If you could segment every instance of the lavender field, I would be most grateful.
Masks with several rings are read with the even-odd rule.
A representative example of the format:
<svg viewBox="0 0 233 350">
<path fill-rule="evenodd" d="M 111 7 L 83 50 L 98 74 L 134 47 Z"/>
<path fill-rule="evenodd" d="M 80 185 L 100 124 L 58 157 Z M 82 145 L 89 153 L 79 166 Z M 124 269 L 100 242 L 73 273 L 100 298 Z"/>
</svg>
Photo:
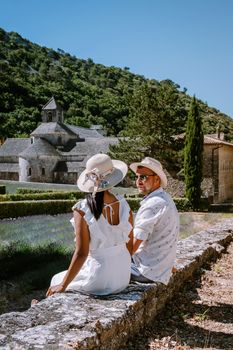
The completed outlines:
<svg viewBox="0 0 233 350">
<path fill-rule="evenodd" d="M 0 245 L 6 245 L 11 242 L 16 241 L 23 241 L 28 243 L 33 246 L 37 246 L 39 244 L 44 244 L 54 242 L 64 245 L 64 247 L 71 249 L 74 245 L 74 233 L 70 221 L 72 213 L 68 214 L 60 214 L 55 216 L 45 215 L 32 216 L 28 217 L 23 217 L 16 219 L 8 219 L 0 220 Z M 180 213 L 180 220 L 181 224 L 180 233 L 180 239 L 185 238 L 197 232 L 205 229 L 219 221 L 220 221 L 228 217 L 232 217 L 232 214 L 216 213 L 197 213 L 190 212 L 186 213 Z"/>
<path fill-rule="evenodd" d="M 11 242 L 18 241 L 23 241 L 28 243 L 32 246 L 43 245 L 53 242 L 64 245 L 64 247 L 69 248 L 73 248 L 74 232 L 72 226 L 69 220 L 71 219 L 72 213 L 68 214 L 62 214 L 54 216 L 46 215 L 42 215 L 26 217 L 22 217 L 15 219 L 6 219 L 0 221 L 0 245 L 6 245 Z"/>
</svg>

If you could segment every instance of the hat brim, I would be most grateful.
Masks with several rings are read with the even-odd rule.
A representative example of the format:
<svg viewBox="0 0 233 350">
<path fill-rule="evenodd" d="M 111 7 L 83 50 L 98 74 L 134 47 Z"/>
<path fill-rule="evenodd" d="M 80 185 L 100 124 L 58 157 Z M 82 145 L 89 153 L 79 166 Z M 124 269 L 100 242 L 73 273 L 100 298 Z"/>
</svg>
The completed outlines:
<svg viewBox="0 0 233 350">
<path fill-rule="evenodd" d="M 109 174 L 105 176 L 104 180 L 106 181 L 106 185 L 102 188 L 98 188 L 96 192 L 101 192 L 109 189 L 115 186 L 123 180 L 126 175 L 128 170 L 128 166 L 124 162 L 117 160 L 112 160 L 113 166 L 113 171 Z M 79 189 L 84 192 L 91 193 L 94 191 L 94 185 L 93 181 L 89 180 L 85 181 L 86 177 L 86 174 L 90 171 L 84 170 L 80 175 L 78 179 L 77 184 Z"/>
<path fill-rule="evenodd" d="M 145 167 L 151 170 L 159 176 L 161 181 L 161 186 L 162 188 L 166 188 L 167 186 L 167 177 L 163 170 L 159 168 L 154 166 L 150 166 L 149 164 L 146 164 L 142 162 L 137 162 L 133 163 L 129 166 L 131 170 L 135 173 L 137 172 L 137 168 L 140 167 Z"/>
</svg>

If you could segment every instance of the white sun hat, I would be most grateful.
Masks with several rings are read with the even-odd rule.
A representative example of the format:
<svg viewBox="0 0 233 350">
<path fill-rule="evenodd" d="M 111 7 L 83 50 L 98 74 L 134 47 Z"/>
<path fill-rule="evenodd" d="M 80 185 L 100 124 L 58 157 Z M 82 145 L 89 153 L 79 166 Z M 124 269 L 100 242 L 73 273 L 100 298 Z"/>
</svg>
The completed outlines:
<svg viewBox="0 0 233 350">
<path fill-rule="evenodd" d="M 128 166 L 122 161 L 118 160 L 112 160 L 108 155 L 104 154 L 96 154 L 89 159 L 86 164 L 86 168 L 80 175 L 78 179 L 77 184 L 80 190 L 84 192 L 93 193 L 104 191 L 113 187 L 122 181 L 126 175 L 128 170 Z"/>
<path fill-rule="evenodd" d="M 142 166 L 143 167 L 149 168 L 151 170 L 159 176 L 161 181 L 161 187 L 165 188 L 166 186 L 167 188 L 167 177 L 160 162 L 159 161 L 155 159 L 150 157 L 146 157 L 140 162 L 131 163 L 130 168 L 135 174 L 136 172 L 138 167 Z"/>
</svg>

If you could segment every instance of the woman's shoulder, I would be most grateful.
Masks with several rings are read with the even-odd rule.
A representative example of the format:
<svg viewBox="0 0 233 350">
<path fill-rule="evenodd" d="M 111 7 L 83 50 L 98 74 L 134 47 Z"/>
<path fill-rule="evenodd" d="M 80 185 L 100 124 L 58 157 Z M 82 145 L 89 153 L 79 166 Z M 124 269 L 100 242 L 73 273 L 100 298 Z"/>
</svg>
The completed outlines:
<svg viewBox="0 0 233 350">
<path fill-rule="evenodd" d="M 85 199 L 83 199 L 79 201 L 72 207 L 73 212 L 75 210 L 80 210 L 84 212 L 86 212 L 88 209 L 87 200 Z"/>
<path fill-rule="evenodd" d="M 93 220 L 94 217 L 87 203 L 87 201 L 88 200 L 85 199 L 78 201 L 72 208 L 73 211 L 77 210 L 82 212 L 80 213 L 88 224 L 90 224 Z"/>
</svg>

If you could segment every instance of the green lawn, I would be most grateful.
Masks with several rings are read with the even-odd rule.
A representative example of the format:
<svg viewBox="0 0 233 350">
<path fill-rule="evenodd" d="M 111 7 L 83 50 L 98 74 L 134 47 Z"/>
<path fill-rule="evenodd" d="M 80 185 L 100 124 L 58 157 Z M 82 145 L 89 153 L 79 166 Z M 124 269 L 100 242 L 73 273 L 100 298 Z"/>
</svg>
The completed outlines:
<svg viewBox="0 0 233 350">
<path fill-rule="evenodd" d="M 0 185 L 5 185 L 6 187 L 6 192 L 9 193 L 15 193 L 18 187 L 19 188 L 36 188 L 41 190 L 45 190 L 70 191 L 77 191 L 78 189 L 77 185 L 61 184 L 50 183 L 22 182 L 14 181 L 0 180 Z M 124 194 L 136 194 L 138 193 L 136 188 L 135 188 L 114 187 L 112 191 L 115 193 L 123 195 Z"/>
<path fill-rule="evenodd" d="M 76 191 L 77 189 L 77 185 L 59 184 L 44 183 L 26 182 L 10 181 L 4 180 L 0 180 L 0 185 L 5 185 L 6 187 L 6 192 L 9 193 L 15 193 L 18 187 L 19 188 L 36 188 L 42 190 L 42 189 L 47 190 L 55 190 L 62 191 L 60 190 L 69 191 Z"/>
</svg>

